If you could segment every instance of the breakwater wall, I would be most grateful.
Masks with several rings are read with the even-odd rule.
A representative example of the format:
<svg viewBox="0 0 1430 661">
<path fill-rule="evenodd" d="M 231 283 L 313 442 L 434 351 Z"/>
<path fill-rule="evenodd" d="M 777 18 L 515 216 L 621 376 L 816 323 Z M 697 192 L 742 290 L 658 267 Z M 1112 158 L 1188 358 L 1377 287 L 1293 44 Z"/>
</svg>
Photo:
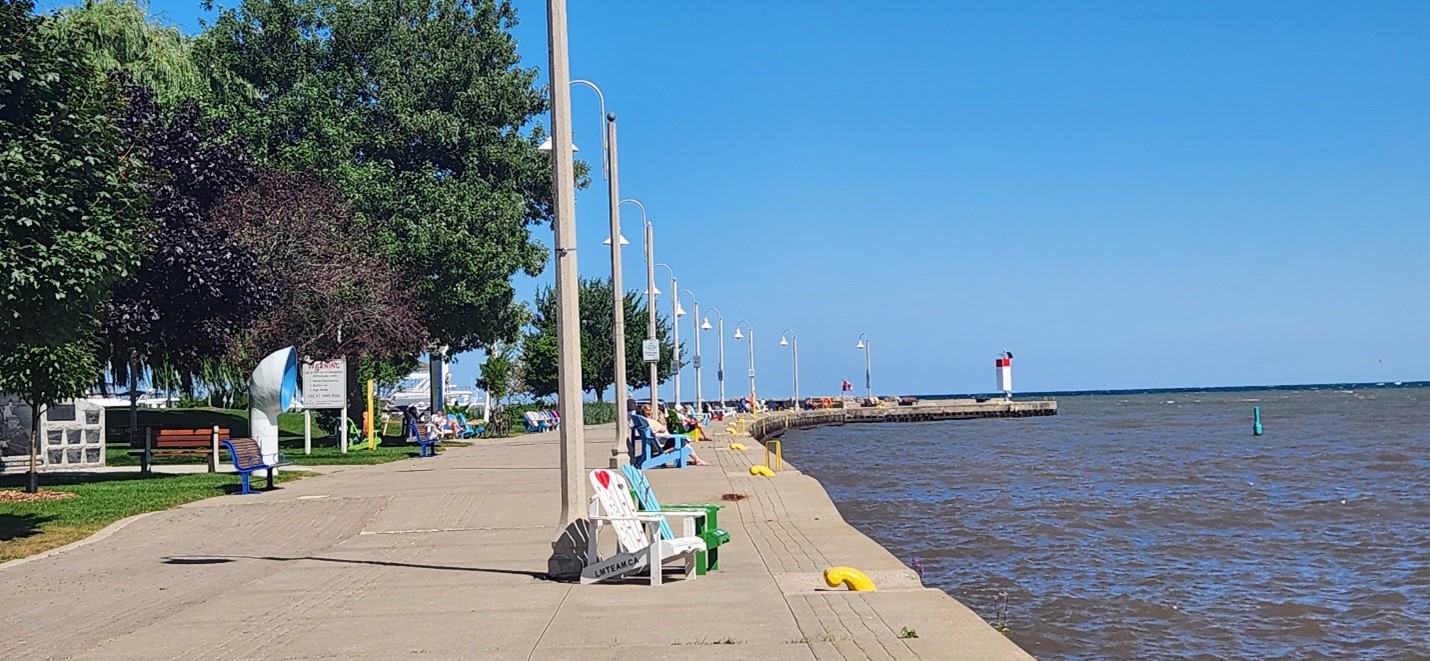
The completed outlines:
<svg viewBox="0 0 1430 661">
<path fill-rule="evenodd" d="M 1027 401 L 965 399 L 921 402 L 908 406 L 838 408 L 776 413 L 751 421 L 748 428 L 750 435 L 758 441 L 779 436 L 789 429 L 858 423 L 899 422 L 919 422 L 987 418 L 1028 417 L 1057 415 L 1057 402 L 1053 400 Z"/>
</svg>

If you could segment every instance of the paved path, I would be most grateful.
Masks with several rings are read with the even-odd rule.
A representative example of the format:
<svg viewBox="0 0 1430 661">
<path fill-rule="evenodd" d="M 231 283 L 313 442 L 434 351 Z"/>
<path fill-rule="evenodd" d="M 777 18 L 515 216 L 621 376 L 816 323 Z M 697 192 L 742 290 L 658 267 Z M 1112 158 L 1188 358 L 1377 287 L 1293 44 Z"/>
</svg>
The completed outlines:
<svg viewBox="0 0 1430 661">
<path fill-rule="evenodd" d="M 581 585 L 543 579 L 559 513 L 557 434 L 544 433 L 448 450 L 436 458 L 346 468 L 256 496 L 215 498 L 138 518 L 111 534 L 63 552 L 0 568 L 7 606 L 0 610 L 0 658 L 159 659 L 690 659 L 1029 659 L 1027 655 L 942 591 L 923 588 L 915 574 L 882 548 L 844 523 L 818 482 L 791 469 L 774 478 L 751 477 L 747 468 L 764 460 L 758 443 L 739 453 L 722 441 L 698 444 L 698 452 L 715 466 L 650 472 L 652 484 L 665 502 L 720 502 L 723 493 L 748 496 L 722 510 L 720 522 L 733 538 L 722 550 L 722 569 L 693 581 L 672 580 L 657 589 L 641 583 Z M 862 568 L 879 585 L 876 593 L 827 590 L 820 573 L 833 564 Z M 588 427 L 589 468 L 606 466 L 612 429 Z M 919 638 L 900 638 L 904 627 L 916 631 Z"/>
</svg>

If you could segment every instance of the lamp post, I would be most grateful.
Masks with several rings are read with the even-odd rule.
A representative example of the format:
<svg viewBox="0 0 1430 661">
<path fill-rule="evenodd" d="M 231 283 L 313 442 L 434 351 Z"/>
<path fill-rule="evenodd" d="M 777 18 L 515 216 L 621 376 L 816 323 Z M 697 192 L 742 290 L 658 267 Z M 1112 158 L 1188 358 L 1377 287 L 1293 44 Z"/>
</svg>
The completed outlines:
<svg viewBox="0 0 1430 661">
<path fill-rule="evenodd" d="M 750 390 L 751 410 L 755 409 L 756 393 L 755 350 L 754 339 L 754 331 L 752 326 L 747 320 L 741 319 L 737 324 L 736 330 L 733 336 L 736 340 L 744 339 L 740 328 L 742 324 L 749 330 L 749 367 L 748 374 L 750 381 Z"/>
<path fill-rule="evenodd" d="M 866 398 L 872 402 L 872 397 L 870 359 L 870 341 L 867 333 L 860 333 L 856 349 L 865 351 L 866 357 Z"/>
<path fill-rule="evenodd" d="M 792 402 L 796 411 L 800 410 L 799 386 L 798 351 L 797 336 L 788 327 L 782 331 L 782 336 L 780 342 L 780 346 L 792 346 L 793 370 L 793 398 Z M 791 342 L 786 340 L 785 334 L 789 334 Z"/>
<path fill-rule="evenodd" d="M 723 340 L 724 336 L 723 323 L 723 317 L 721 311 L 716 307 L 713 306 L 707 309 L 715 312 L 718 320 L 717 338 L 718 349 L 717 380 L 719 384 L 720 394 L 720 401 L 722 409 L 726 404 L 726 397 L 724 381 L 724 361 Z M 701 330 L 711 330 L 712 327 L 707 316 L 703 321 L 700 327 Z"/>
<path fill-rule="evenodd" d="M 680 361 L 679 318 L 685 314 L 679 303 L 678 286 L 678 281 L 671 266 L 665 263 L 658 263 L 654 266 L 666 268 L 671 277 L 671 310 L 672 342 L 673 348 L 671 369 L 675 380 L 672 407 L 680 404 Z M 656 413 L 655 408 L 652 413 Z"/>
<path fill-rule="evenodd" d="M 597 85 L 587 80 L 571 80 L 572 85 L 586 85 L 598 95 L 603 123 L 602 145 L 603 149 L 603 172 L 608 184 L 608 211 L 611 233 L 604 243 L 610 247 L 611 259 L 611 280 L 613 295 L 613 324 L 612 328 L 615 428 L 609 468 L 617 468 L 623 463 L 629 463 L 625 442 L 626 417 L 626 381 L 624 297 L 622 277 L 621 248 L 629 243 L 621 234 L 619 208 L 621 204 L 619 195 L 616 114 L 606 112 L 604 94 Z"/>
<path fill-rule="evenodd" d="M 579 296 L 576 244 L 574 164 L 573 160 L 566 0 L 547 0 L 551 101 L 554 243 L 556 314 L 557 318 L 558 406 L 561 418 L 573 423 L 560 426 L 561 520 L 563 531 L 552 545 L 553 552 L 548 561 L 548 573 L 553 576 L 569 576 L 580 573 L 582 559 L 574 528 L 586 505 L 584 427 L 578 422 L 584 419 L 582 398 Z"/>
<path fill-rule="evenodd" d="M 642 203 L 635 199 L 624 199 L 619 204 L 632 203 L 641 209 L 644 232 L 644 251 L 647 279 L 647 302 L 648 314 L 647 333 L 645 341 L 649 343 L 657 340 L 657 324 L 655 308 L 655 297 L 658 293 L 655 287 L 655 269 L 653 259 L 653 227 L 647 217 L 646 210 Z M 649 366 L 649 383 L 650 403 L 653 414 L 657 407 L 658 394 L 656 389 L 658 357 L 656 361 L 647 361 Z"/>
<path fill-rule="evenodd" d="M 693 305 L 692 327 L 695 329 L 694 338 L 695 336 L 693 365 L 696 379 L 696 393 L 695 398 L 697 415 L 702 412 L 703 402 L 701 371 L 701 355 L 700 342 L 701 336 L 698 326 L 700 318 L 700 308 L 698 300 L 693 292 L 687 289 L 680 293 L 688 294 Z"/>
</svg>

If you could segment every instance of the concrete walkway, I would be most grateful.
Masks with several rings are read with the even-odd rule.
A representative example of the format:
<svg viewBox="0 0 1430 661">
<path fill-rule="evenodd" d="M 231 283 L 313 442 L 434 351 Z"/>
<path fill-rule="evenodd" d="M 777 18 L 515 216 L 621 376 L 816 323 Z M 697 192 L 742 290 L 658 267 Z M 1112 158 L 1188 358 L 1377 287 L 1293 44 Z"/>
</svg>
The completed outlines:
<svg viewBox="0 0 1430 661">
<path fill-rule="evenodd" d="M 664 502 L 720 502 L 724 493 L 747 496 L 722 510 L 720 523 L 733 537 L 722 549 L 721 569 L 691 582 L 674 579 L 657 589 L 640 583 L 583 585 L 546 581 L 543 577 L 559 517 L 557 434 L 543 433 L 448 450 L 436 458 L 347 468 L 259 495 L 220 497 L 133 519 L 119 529 L 62 552 L 0 568 L 8 607 L 0 611 L 0 658 L 161 659 L 689 659 L 1026 659 L 1030 657 L 942 591 L 923 588 L 916 575 L 885 550 L 844 523 L 818 482 L 788 467 L 775 478 L 751 477 L 747 467 L 763 461 L 763 449 L 746 438 L 747 451 L 731 451 L 725 441 L 698 444 L 698 453 L 715 466 L 649 472 L 651 482 Z M 878 584 L 878 592 L 855 593 L 825 588 L 820 574 L 834 564 L 860 568 Z M 589 469 L 606 466 L 613 429 L 587 428 Z"/>
</svg>

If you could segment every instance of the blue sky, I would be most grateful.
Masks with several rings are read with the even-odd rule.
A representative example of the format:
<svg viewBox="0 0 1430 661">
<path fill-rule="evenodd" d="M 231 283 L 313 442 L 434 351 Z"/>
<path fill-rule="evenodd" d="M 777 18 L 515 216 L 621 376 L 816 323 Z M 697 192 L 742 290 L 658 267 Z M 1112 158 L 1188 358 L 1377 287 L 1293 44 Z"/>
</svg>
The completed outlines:
<svg viewBox="0 0 1430 661">
<path fill-rule="evenodd" d="M 777 341 L 786 326 L 799 333 L 802 395 L 834 393 L 844 377 L 862 386 L 863 355 L 853 347 L 861 331 L 872 337 L 875 390 L 885 394 L 990 391 L 995 353 L 1006 347 L 1015 353 L 1015 386 L 1035 390 L 1430 379 L 1430 264 L 1430 39 L 1430 4 L 1421 2 L 961 3 L 774 2 L 768 3 L 571 2 L 569 20 L 572 76 L 596 81 L 620 119 L 621 193 L 644 201 L 656 230 L 657 260 L 673 264 L 682 285 L 725 312 L 727 333 L 741 317 L 754 323 L 761 396 L 789 396 L 792 357 Z M 579 265 L 584 275 L 609 275 L 604 183 L 598 179 L 578 196 Z M 546 69 L 545 2 L 523 1 L 517 35 L 527 64 Z M 581 157 L 598 164 L 600 116 L 593 92 L 575 89 L 574 117 Z M 626 283 L 641 287 L 639 212 L 626 206 Z M 746 344 L 726 338 L 727 392 L 745 391 Z M 196 31 L 197 3 L 156 1 L 153 7 L 189 31 Z M 463 383 L 475 378 L 478 359 L 454 367 Z M 705 365 L 716 363 L 715 337 L 705 334 Z M 681 395 L 694 396 L 694 371 L 686 369 Z M 517 283 L 525 299 L 547 276 Z M 705 370 L 705 396 L 716 392 L 714 369 Z"/>
</svg>

